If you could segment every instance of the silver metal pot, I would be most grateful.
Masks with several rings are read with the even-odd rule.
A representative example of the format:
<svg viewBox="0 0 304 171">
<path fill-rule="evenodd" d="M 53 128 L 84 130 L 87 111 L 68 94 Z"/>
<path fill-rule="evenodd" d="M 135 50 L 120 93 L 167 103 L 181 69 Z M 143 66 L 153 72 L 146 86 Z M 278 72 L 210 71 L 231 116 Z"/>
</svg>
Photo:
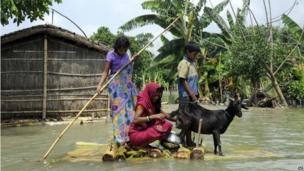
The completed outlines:
<svg viewBox="0 0 304 171">
<path fill-rule="evenodd" d="M 176 135 L 176 134 L 171 132 L 168 136 L 167 135 L 166 141 L 174 144 L 180 144 L 181 142 L 181 141 L 180 137 Z"/>
</svg>

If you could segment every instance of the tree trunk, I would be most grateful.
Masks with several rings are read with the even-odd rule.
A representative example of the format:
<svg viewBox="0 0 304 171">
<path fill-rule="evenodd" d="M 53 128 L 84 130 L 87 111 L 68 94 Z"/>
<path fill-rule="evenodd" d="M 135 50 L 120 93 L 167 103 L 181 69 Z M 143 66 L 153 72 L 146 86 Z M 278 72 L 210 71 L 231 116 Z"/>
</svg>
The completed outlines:
<svg viewBox="0 0 304 171">
<path fill-rule="evenodd" d="M 268 67 L 266 64 L 266 69 L 268 73 L 268 75 L 276 92 L 279 97 L 281 102 L 284 106 L 288 107 L 288 105 L 284 96 L 278 83 L 273 71 L 273 58 L 274 52 L 273 54 L 274 46 L 273 32 L 272 27 L 272 20 L 271 7 L 270 0 L 268 1 L 269 11 L 269 20 L 268 27 L 270 27 L 270 38 L 269 36 L 271 43 L 270 41 L 271 45 L 270 64 Z M 264 1 L 265 9 L 266 7 L 265 3 Z M 265 10 L 267 11 L 266 8 Z"/>
<path fill-rule="evenodd" d="M 169 86 L 169 99 L 168 97 L 169 101 L 168 99 L 169 103 L 170 104 L 174 104 L 175 102 L 174 95 L 173 97 L 172 90 L 173 88 L 170 84 Z"/>
<path fill-rule="evenodd" d="M 272 71 L 268 68 L 267 68 L 269 79 L 271 80 L 272 84 L 272 85 L 274 88 L 276 92 L 279 97 L 281 102 L 284 106 L 288 107 L 287 101 L 286 100 L 277 81 L 276 77 L 274 75 L 273 71 Z"/>
<path fill-rule="evenodd" d="M 205 81 L 205 86 L 204 84 L 205 88 L 204 91 L 205 89 L 205 96 L 209 98 L 211 98 L 210 93 L 209 83 L 207 79 Z"/>
<path fill-rule="evenodd" d="M 223 80 L 219 79 L 219 89 L 220 99 L 220 103 L 224 102 L 223 101 L 223 97 L 222 86 L 222 82 L 221 81 Z M 219 76 L 219 78 L 220 78 L 220 77 Z"/>
<path fill-rule="evenodd" d="M 255 107 L 256 106 L 258 101 L 257 100 L 257 92 L 259 91 L 260 87 L 260 81 L 255 79 L 251 79 L 251 80 L 253 87 L 253 93 L 251 97 L 251 105 L 252 103 Z"/>
</svg>

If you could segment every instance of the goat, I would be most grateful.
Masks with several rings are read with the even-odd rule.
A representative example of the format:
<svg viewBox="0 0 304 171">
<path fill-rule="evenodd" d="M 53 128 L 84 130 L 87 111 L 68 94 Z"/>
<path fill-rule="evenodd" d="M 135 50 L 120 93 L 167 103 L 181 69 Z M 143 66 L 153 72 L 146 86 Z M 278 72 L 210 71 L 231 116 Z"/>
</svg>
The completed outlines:
<svg viewBox="0 0 304 171">
<path fill-rule="evenodd" d="M 209 110 L 204 108 L 198 104 L 189 102 L 186 106 L 170 113 L 171 117 L 176 117 L 176 127 L 182 130 L 179 135 L 181 139 L 184 146 L 195 146 L 191 139 L 191 131 L 197 132 L 198 125 L 201 118 L 203 119 L 202 131 L 199 133 L 208 134 L 212 134 L 214 143 L 214 154 L 217 154 L 217 146 L 219 150 L 219 155 L 223 156 L 221 145 L 220 134 L 226 133 L 225 132 L 233 119 L 235 115 L 242 118 L 242 113 L 241 108 L 249 109 L 239 100 L 230 100 L 228 107 L 224 110 Z"/>
</svg>

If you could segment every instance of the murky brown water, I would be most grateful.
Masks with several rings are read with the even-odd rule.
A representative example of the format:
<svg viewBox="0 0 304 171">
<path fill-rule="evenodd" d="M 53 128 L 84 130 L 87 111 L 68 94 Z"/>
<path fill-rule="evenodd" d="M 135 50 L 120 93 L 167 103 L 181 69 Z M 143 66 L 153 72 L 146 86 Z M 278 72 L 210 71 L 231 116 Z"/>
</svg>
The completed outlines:
<svg viewBox="0 0 304 171">
<path fill-rule="evenodd" d="M 294 171 L 299 170 L 304 170 L 304 109 L 289 109 L 287 110 L 245 111 L 242 118 L 236 118 L 222 137 L 223 150 L 226 156 L 221 160 L 192 161 L 188 160 L 165 160 L 155 159 L 147 161 L 130 161 L 118 163 L 75 162 L 71 162 L 64 160 L 60 160 L 66 153 L 74 148 L 75 142 L 81 141 L 101 143 L 107 143 L 108 138 L 111 134 L 112 129 L 110 123 L 100 122 L 82 125 L 76 124 L 66 133 L 50 155 L 47 164 L 39 161 L 50 145 L 66 125 L 44 126 L 5 128 L 1 130 L 1 170 L 10 171 L 48 171 L 80 171 L 84 170 L 101 171 L 105 170 L 114 171 L 120 170 L 141 171 L 164 170 L 168 171 L 203 170 L 229 170 L 233 171 L 238 170 L 290 170 Z M 204 143 L 209 151 L 213 151 L 213 146 L 212 137 L 204 135 Z M 236 159 L 229 159 L 236 151 L 241 151 L 243 156 L 248 154 L 248 158 Z M 252 158 L 251 155 L 257 154 L 262 156 Z"/>
</svg>

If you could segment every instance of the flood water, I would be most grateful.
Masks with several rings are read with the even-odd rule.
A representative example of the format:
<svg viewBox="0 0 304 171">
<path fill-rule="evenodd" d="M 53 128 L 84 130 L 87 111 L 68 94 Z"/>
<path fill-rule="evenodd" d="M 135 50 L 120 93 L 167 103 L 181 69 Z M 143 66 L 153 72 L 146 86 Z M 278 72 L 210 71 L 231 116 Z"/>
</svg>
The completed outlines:
<svg viewBox="0 0 304 171">
<path fill-rule="evenodd" d="M 10 171 L 75 171 L 82 171 L 86 170 L 99 171 L 116 171 L 120 170 L 133 171 L 151 171 L 157 170 L 176 171 L 205 170 L 212 171 L 261 170 L 304 170 L 304 109 L 266 110 L 255 110 L 251 109 L 248 111 L 243 111 L 243 118 L 235 118 L 228 129 L 225 134 L 221 136 L 222 140 L 222 146 L 225 156 L 218 160 L 193 161 L 189 160 L 170 160 L 158 159 L 131 161 L 107 163 L 99 162 L 74 162 L 62 160 L 66 153 L 74 149 L 75 143 L 81 141 L 99 143 L 107 143 L 112 131 L 110 122 L 106 123 L 104 122 L 88 123 L 81 126 L 78 121 L 62 138 L 48 158 L 46 162 L 41 162 L 40 160 L 46 151 L 58 135 L 67 125 L 39 126 L 8 128 L 2 128 L 1 133 L 1 170 Z M 204 135 L 204 143 L 207 147 L 207 151 L 213 151 L 213 144 L 211 135 Z M 233 152 L 240 150 L 244 156 L 248 154 L 248 158 L 230 159 L 229 157 Z M 260 156 L 252 159 L 253 151 L 259 151 Z M 171 110 L 177 106 L 170 107 Z M 263 156 L 266 153 L 271 155 Z"/>
</svg>

